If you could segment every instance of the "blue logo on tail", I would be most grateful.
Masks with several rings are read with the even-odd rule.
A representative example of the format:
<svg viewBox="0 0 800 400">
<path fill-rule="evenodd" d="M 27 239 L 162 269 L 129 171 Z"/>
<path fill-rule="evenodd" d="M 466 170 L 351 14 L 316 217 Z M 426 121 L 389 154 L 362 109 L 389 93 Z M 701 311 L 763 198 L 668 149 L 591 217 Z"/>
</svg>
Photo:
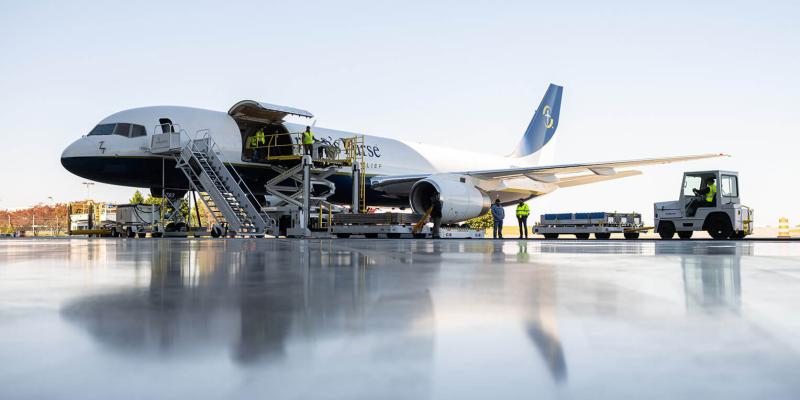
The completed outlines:
<svg viewBox="0 0 800 400">
<path fill-rule="evenodd" d="M 558 125 L 560 109 L 563 87 L 552 84 L 550 84 L 547 91 L 528 126 L 522 139 L 511 156 L 516 157 L 524 157 L 535 153 L 547 144 L 554 135 Z"/>
</svg>

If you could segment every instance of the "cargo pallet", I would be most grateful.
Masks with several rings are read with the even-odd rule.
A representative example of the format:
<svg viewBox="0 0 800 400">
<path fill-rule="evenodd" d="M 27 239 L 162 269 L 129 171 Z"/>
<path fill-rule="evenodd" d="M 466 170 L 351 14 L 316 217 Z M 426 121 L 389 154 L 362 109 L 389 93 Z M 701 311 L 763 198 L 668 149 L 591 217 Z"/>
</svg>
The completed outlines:
<svg viewBox="0 0 800 400">
<path fill-rule="evenodd" d="M 326 232 L 339 238 L 348 238 L 352 236 L 363 236 L 367 238 L 377 238 L 381 237 L 394 238 L 431 238 L 432 228 L 428 226 L 415 227 L 423 217 L 417 214 L 403 213 L 369 213 L 365 214 L 351 213 L 332 214 L 332 224 L 326 228 Z M 464 239 L 483 238 L 484 234 L 483 230 L 479 230 L 456 227 L 440 227 L 440 238 Z"/>
<path fill-rule="evenodd" d="M 573 235 L 578 239 L 587 239 L 593 234 L 596 239 L 609 239 L 613 233 L 622 233 L 626 239 L 637 239 L 642 232 L 652 229 L 643 225 L 640 213 L 592 212 L 544 214 L 533 228 L 533 233 L 543 235 L 545 239 L 556 239 L 561 235 Z"/>
</svg>

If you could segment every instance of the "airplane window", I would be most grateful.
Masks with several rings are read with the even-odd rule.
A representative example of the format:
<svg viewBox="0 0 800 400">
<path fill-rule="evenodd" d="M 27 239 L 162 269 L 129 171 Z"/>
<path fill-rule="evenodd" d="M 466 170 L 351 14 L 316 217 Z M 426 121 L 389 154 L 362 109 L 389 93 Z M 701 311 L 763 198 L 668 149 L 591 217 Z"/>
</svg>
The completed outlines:
<svg viewBox="0 0 800 400">
<path fill-rule="evenodd" d="M 110 135 L 114 132 L 115 124 L 100 124 L 102 125 L 98 125 L 87 135 L 89 136 L 104 135 Z"/>
<path fill-rule="evenodd" d="M 137 137 L 146 136 L 146 131 L 144 126 L 141 125 L 137 125 L 133 124 L 131 130 L 130 137 L 135 138 L 133 137 Z"/>
<path fill-rule="evenodd" d="M 131 124 L 127 123 L 117 123 L 114 132 L 114 134 L 117 135 L 125 137 L 129 137 L 131 128 Z"/>
</svg>

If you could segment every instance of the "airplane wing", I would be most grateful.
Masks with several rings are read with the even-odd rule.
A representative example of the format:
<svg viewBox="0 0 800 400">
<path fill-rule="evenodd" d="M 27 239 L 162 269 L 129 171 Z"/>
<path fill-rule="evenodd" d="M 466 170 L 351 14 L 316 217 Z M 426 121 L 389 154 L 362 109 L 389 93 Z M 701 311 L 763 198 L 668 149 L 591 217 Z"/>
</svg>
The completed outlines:
<svg viewBox="0 0 800 400">
<path fill-rule="evenodd" d="M 619 161 L 573 164 L 549 166 L 525 167 L 478 171 L 468 171 L 463 174 L 482 179 L 503 179 L 525 177 L 547 183 L 558 183 L 560 174 L 572 174 L 584 172 L 590 172 L 596 175 L 605 176 L 612 176 L 617 173 L 616 168 L 634 167 L 679 162 L 725 156 L 724 154 L 703 154 L 699 155 Z"/>
<path fill-rule="evenodd" d="M 454 172 L 455 175 L 464 175 L 479 179 L 482 183 L 477 185 L 483 189 L 491 191 L 502 189 L 500 183 L 507 180 L 525 178 L 544 183 L 554 184 L 560 187 L 568 187 L 631 176 L 640 174 L 640 171 L 633 170 L 617 171 L 618 168 L 636 167 L 649 165 L 662 164 L 727 156 L 721 153 L 671 157 L 616 161 L 529 167 L 521 167 L 501 169 Z M 430 175 L 412 175 L 380 176 L 371 178 L 370 183 L 374 189 L 398 192 L 410 187 L 416 182 Z"/>
</svg>

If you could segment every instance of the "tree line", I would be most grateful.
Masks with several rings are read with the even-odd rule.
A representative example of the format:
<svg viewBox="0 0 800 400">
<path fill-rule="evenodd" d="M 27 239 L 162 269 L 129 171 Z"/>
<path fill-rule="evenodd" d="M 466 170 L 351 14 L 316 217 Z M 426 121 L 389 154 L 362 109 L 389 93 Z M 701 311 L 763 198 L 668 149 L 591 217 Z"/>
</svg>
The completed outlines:
<svg viewBox="0 0 800 400">
<path fill-rule="evenodd" d="M 68 212 L 68 203 L 57 203 L 55 204 L 39 204 L 26 208 L 14 210 L 0 210 L 0 234 L 11 234 L 15 232 L 24 232 L 29 235 L 34 233 L 45 235 L 62 235 L 67 233 L 69 225 Z M 197 211 L 199 211 L 199 220 L 203 226 L 209 226 L 213 221 L 210 211 L 198 199 L 198 206 L 189 211 L 189 202 L 181 199 L 180 210 L 184 218 L 189 218 L 192 226 L 197 226 Z M 129 200 L 130 204 L 162 205 L 162 198 L 149 195 L 145 197 L 138 189 Z"/>
</svg>

